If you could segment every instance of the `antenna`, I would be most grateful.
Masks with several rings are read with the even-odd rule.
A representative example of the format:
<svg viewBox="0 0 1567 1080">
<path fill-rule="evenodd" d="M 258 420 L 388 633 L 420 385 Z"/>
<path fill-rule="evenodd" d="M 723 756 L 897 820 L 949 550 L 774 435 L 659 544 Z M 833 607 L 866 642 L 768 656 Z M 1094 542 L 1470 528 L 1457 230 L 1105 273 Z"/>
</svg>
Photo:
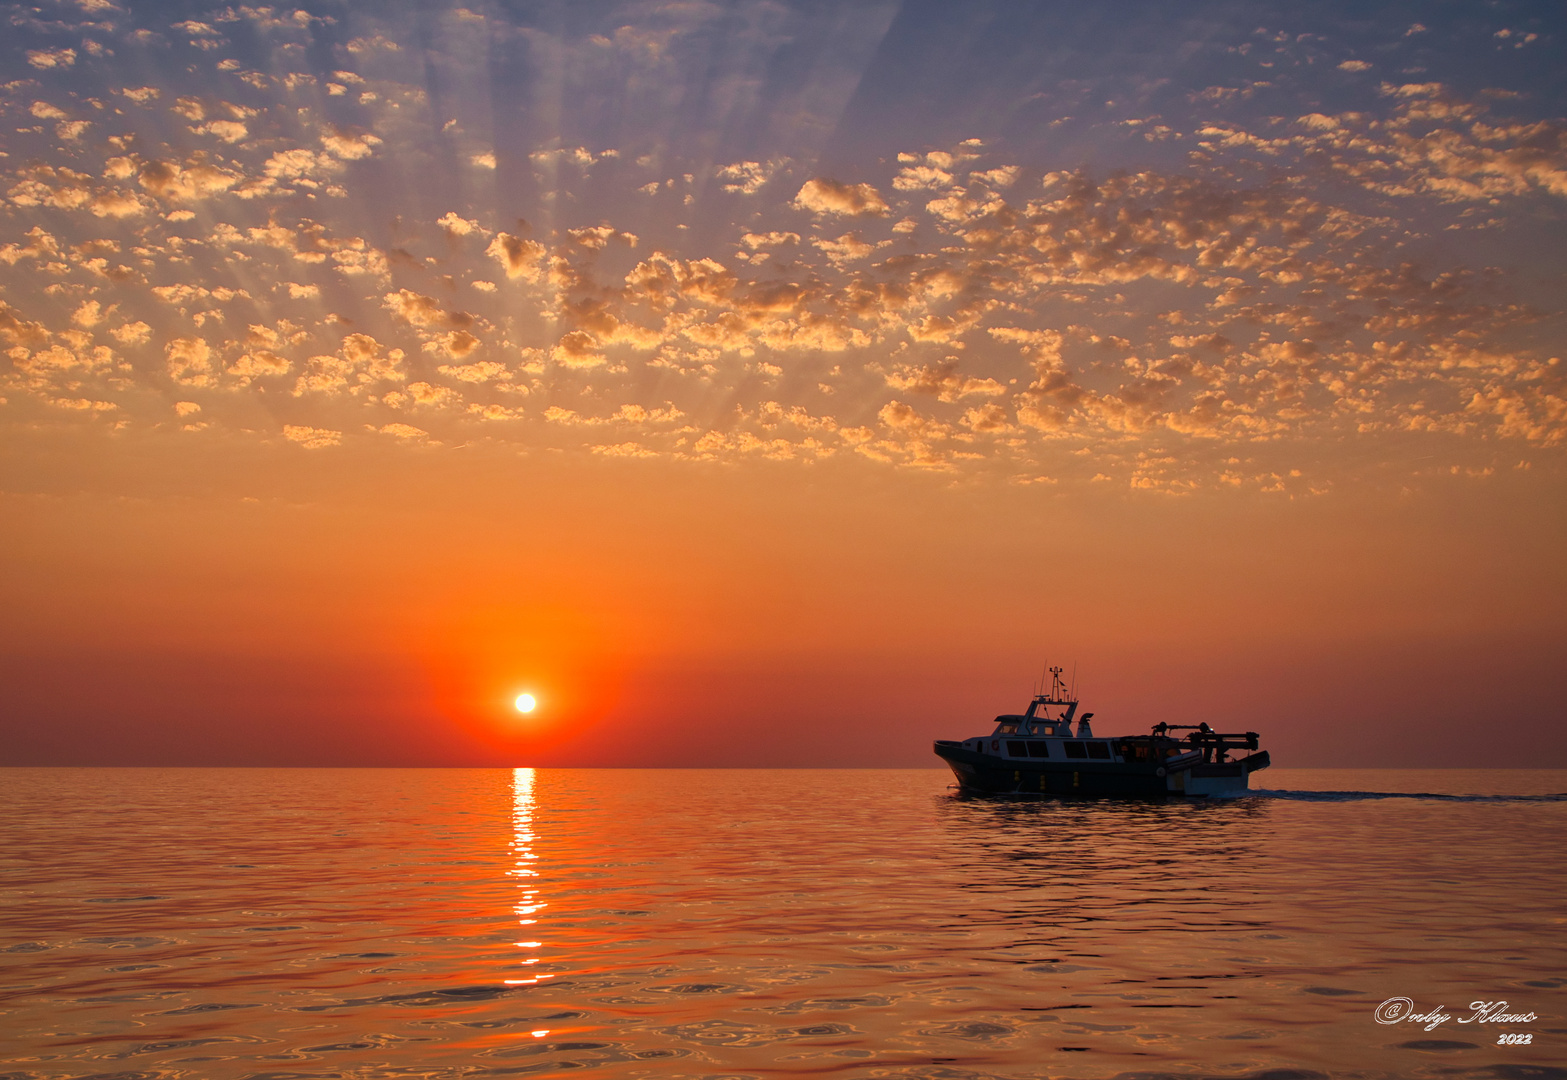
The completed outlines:
<svg viewBox="0 0 1567 1080">
<path fill-rule="evenodd" d="M 1070 693 L 1072 698 L 1076 700 L 1077 661 L 1074 661 L 1072 672 L 1071 687 Z"/>
</svg>

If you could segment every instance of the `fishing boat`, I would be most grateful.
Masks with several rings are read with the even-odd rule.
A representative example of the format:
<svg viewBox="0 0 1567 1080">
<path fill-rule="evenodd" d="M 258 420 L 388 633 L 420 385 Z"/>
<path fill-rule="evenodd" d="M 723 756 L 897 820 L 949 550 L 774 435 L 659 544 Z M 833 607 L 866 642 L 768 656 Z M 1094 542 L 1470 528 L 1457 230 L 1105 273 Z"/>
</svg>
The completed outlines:
<svg viewBox="0 0 1567 1080">
<path fill-rule="evenodd" d="M 993 733 L 959 741 L 937 740 L 933 749 L 952 769 L 962 790 L 975 793 L 1048 795 L 1062 797 L 1223 797 L 1246 793 L 1250 775 L 1270 765 L 1268 751 L 1260 750 L 1257 732 L 1220 733 L 1205 722 L 1194 725 L 1157 723 L 1148 735 L 1096 736 L 1091 729 L 1092 712 L 1077 716 L 1079 701 L 1062 679 L 1063 668 L 1052 667 L 1050 692 L 1035 694 L 1026 713 L 997 716 Z"/>
</svg>

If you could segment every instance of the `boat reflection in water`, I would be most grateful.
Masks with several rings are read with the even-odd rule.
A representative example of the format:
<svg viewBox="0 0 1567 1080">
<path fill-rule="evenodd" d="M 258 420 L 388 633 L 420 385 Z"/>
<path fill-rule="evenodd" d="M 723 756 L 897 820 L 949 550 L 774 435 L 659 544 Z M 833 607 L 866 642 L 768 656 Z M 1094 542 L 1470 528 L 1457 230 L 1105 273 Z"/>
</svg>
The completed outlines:
<svg viewBox="0 0 1567 1080">
<path fill-rule="evenodd" d="M 936 740 L 934 752 L 950 766 L 964 791 L 1000 794 L 1138 798 L 1177 796 L 1199 797 L 1240 795 L 1247 792 L 1249 775 L 1270 765 L 1269 752 L 1259 750 L 1257 732 L 1218 733 L 1205 722 L 1195 725 L 1154 724 L 1150 734 L 1097 739 L 1090 727 L 1091 712 L 1082 714 L 1074 734 L 1072 723 L 1080 703 L 1061 680 L 1062 667 L 1051 668 L 1051 692 L 1035 696 L 1025 714 L 1000 715 L 992 733 L 959 741 Z M 1183 739 L 1169 734 L 1177 729 L 1190 732 Z M 1232 761 L 1231 751 L 1252 751 Z"/>
<path fill-rule="evenodd" d="M 1006 948 L 1012 963 L 1051 963 L 1063 953 L 1101 954 L 1115 935 L 1179 932 L 1177 937 L 1148 936 L 1139 952 L 1149 960 L 1148 981 L 1186 968 L 1202 951 L 1184 935 L 1233 933 L 1253 929 L 1262 921 L 1251 908 L 1268 893 L 1269 883 L 1244 869 L 1266 861 L 1272 804 L 1266 800 L 1204 801 L 1002 799 L 958 790 L 937 806 L 942 827 L 953 841 L 951 873 L 965 891 L 1006 899 L 1000 904 L 976 899 L 991 921 L 1009 923 L 1019 934 Z M 1057 951 L 1037 952 L 1045 944 Z"/>
</svg>

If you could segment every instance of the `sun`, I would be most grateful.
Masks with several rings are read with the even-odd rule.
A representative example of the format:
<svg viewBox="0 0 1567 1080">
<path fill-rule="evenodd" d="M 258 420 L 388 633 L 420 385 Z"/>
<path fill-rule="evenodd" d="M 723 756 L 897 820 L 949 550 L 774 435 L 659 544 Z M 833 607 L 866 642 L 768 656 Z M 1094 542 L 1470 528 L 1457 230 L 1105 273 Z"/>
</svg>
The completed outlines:
<svg viewBox="0 0 1567 1080">
<path fill-rule="evenodd" d="M 515 708 L 522 713 L 530 713 L 536 708 L 537 702 L 533 695 L 526 693 L 520 695 L 514 700 Z"/>
</svg>

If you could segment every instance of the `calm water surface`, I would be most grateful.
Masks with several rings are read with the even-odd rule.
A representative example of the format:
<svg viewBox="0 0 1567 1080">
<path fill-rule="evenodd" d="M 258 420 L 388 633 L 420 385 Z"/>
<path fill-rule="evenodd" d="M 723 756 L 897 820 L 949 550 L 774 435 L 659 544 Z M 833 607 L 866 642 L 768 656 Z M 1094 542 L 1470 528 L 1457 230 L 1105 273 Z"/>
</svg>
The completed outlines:
<svg viewBox="0 0 1567 1080">
<path fill-rule="evenodd" d="M 0 1078 L 110 1078 L 587 1076 L 917 1078 L 1044 1077 L 1567 1077 L 1567 908 L 1561 855 L 1567 811 L 1567 773 L 1538 771 L 1269 771 L 1269 793 L 1223 803 L 1081 803 L 960 798 L 943 771 L 242 770 L 0 770 Z M 1454 1017 L 1427 1033 L 1416 1023 L 1377 1024 L 1373 1010 L 1394 996 Z M 1460 1024 L 1471 1001 L 1501 1001 L 1533 1022 Z M 1530 1045 L 1497 1045 L 1502 1033 L 1531 1034 Z"/>
</svg>

